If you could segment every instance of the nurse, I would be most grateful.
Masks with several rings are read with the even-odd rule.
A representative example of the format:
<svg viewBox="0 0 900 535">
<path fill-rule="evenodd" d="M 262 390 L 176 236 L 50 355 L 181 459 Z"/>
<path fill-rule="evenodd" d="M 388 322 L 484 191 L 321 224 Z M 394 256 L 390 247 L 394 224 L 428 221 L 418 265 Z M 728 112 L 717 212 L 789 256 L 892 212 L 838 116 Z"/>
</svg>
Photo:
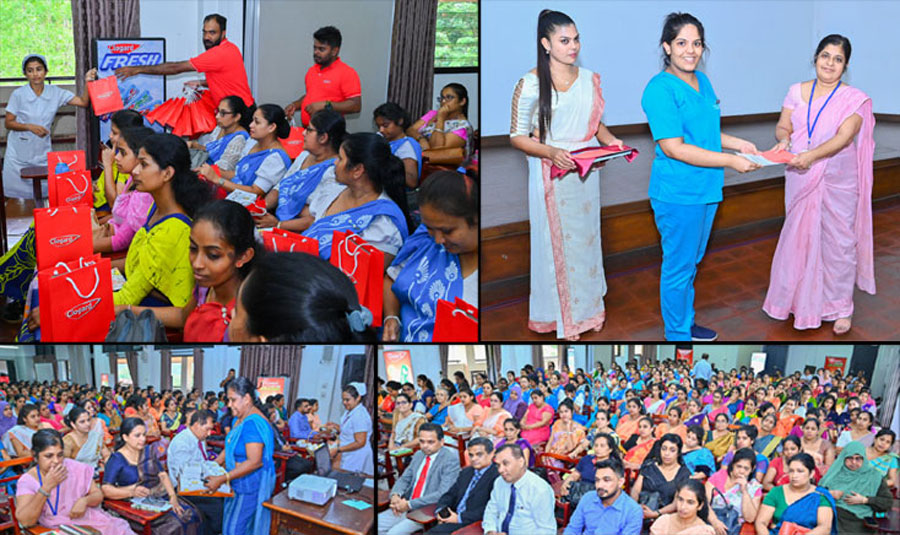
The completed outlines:
<svg viewBox="0 0 900 535">
<path fill-rule="evenodd" d="M 86 88 L 83 95 L 77 96 L 70 91 L 54 85 L 45 84 L 45 79 L 48 73 L 46 58 L 38 54 L 28 54 L 22 61 L 22 71 L 29 83 L 13 91 L 6 108 L 5 127 L 9 132 L 2 177 L 5 197 L 11 197 L 29 199 L 33 198 L 33 186 L 21 179 L 21 170 L 27 166 L 47 166 L 47 153 L 51 151 L 51 134 L 52 123 L 60 107 L 70 105 L 86 108 L 90 105 L 89 97 Z M 97 77 L 96 69 L 92 69 L 85 74 L 85 81 L 94 81 Z"/>
<path fill-rule="evenodd" d="M 365 384 L 354 382 L 344 387 L 342 393 L 342 402 L 346 410 L 342 416 L 340 425 L 332 422 L 327 423 L 323 427 L 333 429 L 339 433 L 339 446 L 330 450 L 333 458 L 340 456 L 340 468 L 345 471 L 352 472 L 360 472 L 366 474 L 374 474 L 374 462 L 370 442 L 372 431 L 372 415 L 368 414 L 362 402 L 366 391 Z"/>
<path fill-rule="evenodd" d="M 721 132 L 719 102 L 707 76 L 696 69 L 705 49 L 704 29 L 699 20 L 687 13 L 671 13 L 666 17 L 660 42 L 663 49 L 664 70 L 652 78 L 645 88 L 641 102 L 654 139 L 657 143 L 648 191 L 663 250 L 660 286 L 660 303 L 665 326 L 665 338 L 669 341 L 713 341 L 719 336 L 713 330 L 697 325 L 694 320 L 694 281 L 699 263 L 703 257 L 718 205 L 721 201 L 725 166 L 742 173 L 758 169 L 758 165 L 738 155 L 722 152 L 722 148 L 757 154 L 758 150 L 753 143 Z"/>
</svg>

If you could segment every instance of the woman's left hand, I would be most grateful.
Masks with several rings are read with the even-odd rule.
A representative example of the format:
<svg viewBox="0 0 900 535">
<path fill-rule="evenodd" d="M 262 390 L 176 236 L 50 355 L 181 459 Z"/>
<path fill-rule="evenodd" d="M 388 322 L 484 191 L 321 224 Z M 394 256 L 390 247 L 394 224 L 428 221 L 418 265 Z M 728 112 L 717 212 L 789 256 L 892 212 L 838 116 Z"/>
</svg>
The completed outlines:
<svg viewBox="0 0 900 535">
<path fill-rule="evenodd" d="M 271 213 L 267 213 L 257 218 L 255 218 L 257 226 L 263 228 L 268 228 L 275 227 L 279 223 L 279 219 Z"/>
<path fill-rule="evenodd" d="M 809 151 L 808 151 L 797 154 L 787 165 L 790 167 L 803 170 L 809 169 L 814 162 L 815 164 L 815 159 Z"/>
<path fill-rule="evenodd" d="M 172 496 L 169 500 L 170 505 L 172 506 L 172 510 L 179 516 L 184 513 L 184 509 L 179 502 L 177 496 Z"/>
<path fill-rule="evenodd" d="M 203 176 L 207 180 L 212 182 L 216 181 L 218 177 L 216 176 L 215 172 L 212 168 L 208 163 L 205 163 L 200 166 L 199 170 L 199 174 Z"/>
<path fill-rule="evenodd" d="M 844 502 L 850 505 L 859 505 L 867 503 L 866 497 L 855 492 L 851 492 L 848 496 L 846 493 L 843 497 Z"/>
<path fill-rule="evenodd" d="M 69 516 L 74 519 L 80 518 L 84 516 L 86 512 L 87 506 L 87 497 L 82 497 L 75 501 L 70 511 Z"/>
<path fill-rule="evenodd" d="M 85 80 L 88 81 L 93 81 L 97 79 L 98 75 L 96 67 L 91 69 L 85 74 Z"/>
<path fill-rule="evenodd" d="M 738 144 L 737 148 L 739 152 L 744 153 L 755 154 L 759 154 L 759 151 L 756 146 L 752 142 L 746 141 L 742 141 Z"/>
<path fill-rule="evenodd" d="M 30 310 L 27 325 L 28 323 L 28 328 L 32 331 L 34 331 L 40 327 L 40 316 L 39 307 L 35 307 Z"/>
<path fill-rule="evenodd" d="M 226 477 L 223 475 L 216 476 L 212 476 L 207 480 L 206 487 L 211 493 L 215 493 L 220 486 L 226 481 Z"/>
<path fill-rule="evenodd" d="M 614 138 L 606 145 L 609 146 L 617 146 L 620 150 L 624 150 L 624 143 L 621 139 L 615 138 Z"/>
</svg>

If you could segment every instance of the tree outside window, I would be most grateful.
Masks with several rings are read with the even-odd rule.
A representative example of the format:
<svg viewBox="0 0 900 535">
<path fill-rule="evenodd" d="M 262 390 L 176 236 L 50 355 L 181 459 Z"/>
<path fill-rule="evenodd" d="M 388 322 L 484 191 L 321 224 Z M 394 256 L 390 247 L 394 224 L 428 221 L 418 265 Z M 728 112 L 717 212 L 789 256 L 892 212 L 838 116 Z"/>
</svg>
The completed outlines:
<svg viewBox="0 0 900 535">
<path fill-rule="evenodd" d="M 438 6 L 435 42 L 435 68 L 478 68 L 478 0 L 439 0 Z"/>
<path fill-rule="evenodd" d="M 0 78 L 23 78 L 21 62 L 25 55 L 32 53 L 40 54 L 46 57 L 50 76 L 55 77 L 75 77 L 75 60 L 71 0 L 1 0 L 0 5 Z"/>
</svg>

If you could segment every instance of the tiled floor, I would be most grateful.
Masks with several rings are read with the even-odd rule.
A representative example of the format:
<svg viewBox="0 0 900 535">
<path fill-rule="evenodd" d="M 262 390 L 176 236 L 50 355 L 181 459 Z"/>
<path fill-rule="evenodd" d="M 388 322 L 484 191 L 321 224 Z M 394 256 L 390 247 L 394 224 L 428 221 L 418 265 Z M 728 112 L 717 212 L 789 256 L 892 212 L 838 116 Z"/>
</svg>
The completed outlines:
<svg viewBox="0 0 900 535">
<path fill-rule="evenodd" d="M 696 319 L 698 323 L 716 329 L 723 341 L 775 340 L 782 341 L 822 340 L 849 341 L 900 340 L 900 212 L 900 203 L 874 212 L 875 244 L 875 272 L 878 293 L 873 296 L 857 290 L 855 294 L 855 312 L 852 332 L 840 337 L 833 335 L 830 322 L 815 330 L 799 331 L 793 329 L 792 320 L 778 321 L 770 319 L 761 309 L 768 284 L 770 266 L 778 235 L 773 235 L 709 251 L 700 267 L 696 283 Z M 658 298 L 659 263 L 608 275 L 607 322 L 601 333 L 585 333 L 581 340 L 661 340 L 664 334 Z M 527 329 L 528 298 L 524 296 L 501 303 L 485 304 L 481 311 L 482 340 L 487 341 L 528 340 L 552 341 L 556 335 L 540 335 Z"/>
</svg>

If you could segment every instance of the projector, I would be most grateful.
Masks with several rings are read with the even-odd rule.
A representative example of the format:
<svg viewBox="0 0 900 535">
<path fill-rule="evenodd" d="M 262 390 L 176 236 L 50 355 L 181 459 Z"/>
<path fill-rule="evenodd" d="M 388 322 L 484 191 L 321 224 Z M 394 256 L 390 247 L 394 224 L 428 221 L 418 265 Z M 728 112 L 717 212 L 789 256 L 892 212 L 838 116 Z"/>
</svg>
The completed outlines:
<svg viewBox="0 0 900 535">
<path fill-rule="evenodd" d="M 337 484 L 336 480 L 309 474 L 303 474 L 291 482 L 288 488 L 288 497 L 291 499 L 302 501 L 319 505 L 323 505 L 336 495 L 337 488 Z"/>
</svg>

